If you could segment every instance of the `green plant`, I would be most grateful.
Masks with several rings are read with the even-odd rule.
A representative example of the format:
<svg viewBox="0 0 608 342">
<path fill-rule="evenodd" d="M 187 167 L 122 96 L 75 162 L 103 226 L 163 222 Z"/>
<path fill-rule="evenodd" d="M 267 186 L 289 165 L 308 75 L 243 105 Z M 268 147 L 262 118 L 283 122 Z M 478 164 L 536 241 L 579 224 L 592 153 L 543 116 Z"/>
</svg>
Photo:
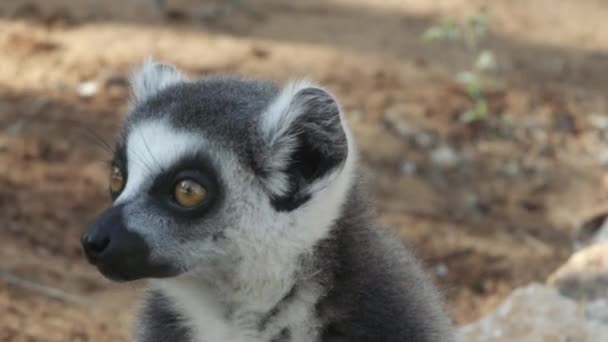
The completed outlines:
<svg viewBox="0 0 608 342">
<path fill-rule="evenodd" d="M 464 122 L 468 123 L 485 119 L 489 116 L 488 106 L 484 94 L 488 89 L 498 87 L 500 82 L 494 75 L 497 65 L 495 54 L 490 50 L 481 48 L 482 42 L 487 33 L 488 19 L 484 12 L 467 17 L 462 23 L 457 23 L 453 21 L 447 21 L 441 24 L 432 26 L 425 31 L 422 37 L 424 40 L 431 41 L 443 40 L 460 41 L 465 45 L 471 57 L 471 65 L 469 69 L 460 72 L 456 75 L 456 79 L 464 85 L 466 92 L 472 103 L 472 107 L 460 115 L 460 119 Z"/>
</svg>

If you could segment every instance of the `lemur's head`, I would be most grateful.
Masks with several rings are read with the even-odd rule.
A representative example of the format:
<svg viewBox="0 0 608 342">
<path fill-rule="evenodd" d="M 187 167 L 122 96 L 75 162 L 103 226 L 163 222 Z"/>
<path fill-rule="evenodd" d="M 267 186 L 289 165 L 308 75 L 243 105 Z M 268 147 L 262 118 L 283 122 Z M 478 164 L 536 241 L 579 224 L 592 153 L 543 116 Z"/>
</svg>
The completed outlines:
<svg viewBox="0 0 608 342">
<path fill-rule="evenodd" d="M 282 254 L 297 255 L 308 252 L 318 240 L 326 236 L 333 220 L 337 218 L 350 185 L 354 155 L 338 102 L 324 90 L 305 82 L 292 83 L 281 89 L 268 82 L 231 78 L 187 79 L 172 66 L 147 61 L 132 77 L 133 102 L 115 150 L 110 176 L 110 191 L 114 204 L 99 216 L 81 239 L 87 257 L 108 279 L 119 280 L 171 277 L 209 267 L 222 258 L 242 258 L 280 250 Z"/>
</svg>

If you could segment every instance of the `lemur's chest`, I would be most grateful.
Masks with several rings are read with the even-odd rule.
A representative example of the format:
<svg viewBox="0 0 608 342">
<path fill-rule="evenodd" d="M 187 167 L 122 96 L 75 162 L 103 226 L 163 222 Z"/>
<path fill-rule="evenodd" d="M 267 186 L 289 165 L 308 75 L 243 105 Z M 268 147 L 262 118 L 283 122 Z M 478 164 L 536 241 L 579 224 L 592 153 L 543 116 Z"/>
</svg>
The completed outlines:
<svg viewBox="0 0 608 342">
<path fill-rule="evenodd" d="M 183 323 L 189 327 L 191 342 L 213 342 L 217 341 L 236 342 L 263 342 L 302 341 L 313 341 L 317 340 L 319 323 L 314 307 L 320 293 L 313 288 L 301 288 L 291 291 L 273 304 L 268 306 L 262 304 L 245 306 L 231 308 L 218 302 L 215 298 L 199 293 L 195 296 L 184 291 L 174 295 L 176 307 L 183 319 Z"/>
</svg>

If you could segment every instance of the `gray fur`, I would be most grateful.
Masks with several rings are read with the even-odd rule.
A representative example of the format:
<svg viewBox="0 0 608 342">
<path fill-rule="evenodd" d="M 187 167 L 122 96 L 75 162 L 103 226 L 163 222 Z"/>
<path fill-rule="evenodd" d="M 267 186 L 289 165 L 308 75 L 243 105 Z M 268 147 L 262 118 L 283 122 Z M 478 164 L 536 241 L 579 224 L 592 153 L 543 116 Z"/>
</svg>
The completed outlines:
<svg viewBox="0 0 608 342">
<path fill-rule="evenodd" d="M 148 64 L 135 77 L 135 100 L 125 124 L 114 162 L 122 163 L 127 174 L 127 186 L 115 201 L 125 209 L 125 227 L 144 238 L 151 250 L 150 261 L 174 265 L 174 276 L 151 280 L 151 287 L 138 318 L 135 341 L 162 341 L 193 342 L 216 341 L 453 341 L 451 325 L 434 286 L 424 275 L 415 258 L 396 240 L 376 226 L 356 168 L 356 152 L 338 105 L 333 96 L 321 88 L 302 83 L 287 90 L 269 82 L 234 78 L 210 78 L 188 82 L 175 68 Z M 182 165 L 183 157 L 196 155 L 201 166 L 217 184 L 217 198 L 204 214 L 192 218 L 173 215 L 158 199 L 158 176 Z M 309 170 L 308 160 L 317 167 Z M 159 85 L 150 83 L 160 78 Z"/>
</svg>

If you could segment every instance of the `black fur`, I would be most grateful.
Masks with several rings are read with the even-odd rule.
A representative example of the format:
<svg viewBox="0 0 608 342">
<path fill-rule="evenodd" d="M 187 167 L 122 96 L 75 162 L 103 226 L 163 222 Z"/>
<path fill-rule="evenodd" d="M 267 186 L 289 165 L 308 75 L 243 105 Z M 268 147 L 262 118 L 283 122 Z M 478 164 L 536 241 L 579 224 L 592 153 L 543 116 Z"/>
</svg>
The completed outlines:
<svg viewBox="0 0 608 342">
<path fill-rule="evenodd" d="M 136 329 L 135 340 L 143 342 L 187 342 L 191 341 L 190 336 L 191 332 L 189 328 L 184 325 L 180 316 L 172 307 L 172 305 L 168 298 L 158 291 L 150 291 L 139 316 L 139 325 Z"/>
<path fill-rule="evenodd" d="M 372 220 L 363 191 L 359 188 L 354 190 L 345 206 L 345 212 L 337 222 L 332 236 L 319 245 L 317 261 L 326 274 L 328 293 L 317 305 L 317 312 L 324 324 L 322 341 L 415 341 L 424 342 L 452 340 L 449 320 L 442 307 L 437 291 L 424 274 L 415 258 L 400 242 L 393 238 L 385 231 L 375 226 Z"/>
</svg>

